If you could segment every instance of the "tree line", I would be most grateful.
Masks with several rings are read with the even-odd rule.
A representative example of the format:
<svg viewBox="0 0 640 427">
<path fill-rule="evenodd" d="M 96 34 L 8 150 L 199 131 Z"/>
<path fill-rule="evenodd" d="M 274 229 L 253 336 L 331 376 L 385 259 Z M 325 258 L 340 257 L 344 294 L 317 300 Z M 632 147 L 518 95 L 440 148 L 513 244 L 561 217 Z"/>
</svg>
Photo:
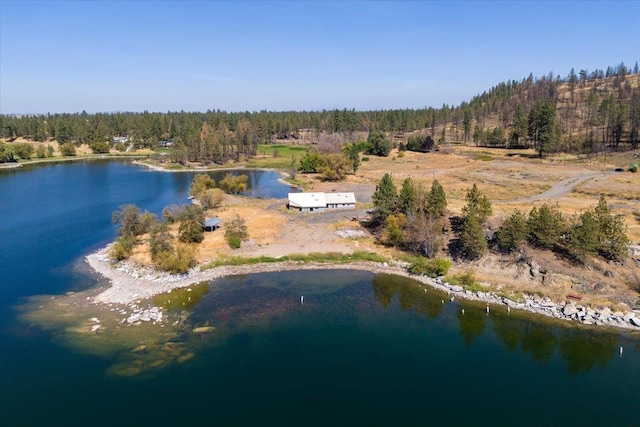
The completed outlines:
<svg viewBox="0 0 640 427">
<path fill-rule="evenodd" d="M 361 111 L 342 109 L 316 111 L 256 112 L 228 112 L 219 110 L 203 112 L 175 112 L 46 114 L 17 116 L 0 115 L 0 138 L 10 141 L 20 137 L 39 142 L 55 140 L 61 144 L 70 143 L 77 145 L 110 142 L 114 137 L 128 135 L 135 147 L 155 147 L 161 141 L 172 141 L 171 159 L 178 162 L 222 163 L 228 160 L 255 155 L 258 144 L 285 138 L 292 139 L 301 138 L 306 131 L 348 135 L 359 132 L 382 131 L 392 138 L 399 135 L 405 144 L 408 132 L 422 131 L 438 143 L 473 143 L 480 145 L 503 147 L 544 146 L 540 152 L 559 150 L 593 153 L 609 145 L 637 147 L 640 134 L 640 93 L 637 62 L 631 71 L 622 63 L 605 71 L 571 70 L 565 78 L 550 73 L 540 78 L 530 76 L 525 79 L 503 82 L 457 106 L 444 105 L 439 108 L 404 109 Z M 548 132 L 539 133 L 539 114 L 546 111 L 549 115 Z"/>
</svg>

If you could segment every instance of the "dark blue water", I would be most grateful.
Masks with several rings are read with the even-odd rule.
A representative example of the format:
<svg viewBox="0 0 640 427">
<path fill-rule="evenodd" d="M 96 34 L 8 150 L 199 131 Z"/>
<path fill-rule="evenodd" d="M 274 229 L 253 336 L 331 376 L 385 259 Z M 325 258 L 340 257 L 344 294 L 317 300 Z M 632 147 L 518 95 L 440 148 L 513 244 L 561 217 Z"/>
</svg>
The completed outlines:
<svg viewBox="0 0 640 427">
<path fill-rule="evenodd" d="M 65 330 L 48 330 L 18 320 L 15 306 L 35 294 L 61 294 L 94 286 L 96 279 L 82 267 L 81 257 L 115 237 L 110 213 L 128 202 L 157 213 L 167 204 L 186 203 L 190 173 L 158 173 L 120 162 L 79 162 L 0 173 L 0 426 L 220 425 L 494 425 L 549 426 L 566 424 L 640 426 L 640 341 L 637 337 L 543 322 L 522 314 L 493 311 L 488 317 L 483 308 L 464 303 L 466 314 L 462 317 L 459 304 L 442 303 L 443 296 L 431 290 L 425 293 L 415 282 L 397 277 L 345 270 L 262 274 L 231 277 L 212 283 L 205 294 L 190 309 L 189 325 L 215 324 L 216 332 L 207 337 L 187 335 L 180 338 L 195 356 L 186 363 L 174 363 L 152 374 L 124 378 L 106 374 L 119 356 L 93 356 L 64 345 Z M 623 358 L 617 352 L 621 345 L 625 348 Z"/>
</svg>

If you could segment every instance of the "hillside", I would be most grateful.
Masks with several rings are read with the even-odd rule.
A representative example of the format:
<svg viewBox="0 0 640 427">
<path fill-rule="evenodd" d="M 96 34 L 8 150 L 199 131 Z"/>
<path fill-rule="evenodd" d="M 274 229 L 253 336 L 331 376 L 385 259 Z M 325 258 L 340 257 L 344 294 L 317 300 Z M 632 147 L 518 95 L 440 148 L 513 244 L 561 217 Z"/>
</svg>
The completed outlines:
<svg viewBox="0 0 640 427">
<path fill-rule="evenodd" d="M 0 116 L 0 140 L 7 142 L 27 141 L 36 144 L 53 142 L 72 143 L 78 146 L 109 142 L 114 146 L 118 139 L 126 137 L 134 148 L 157 148 L 171 145 L 170 151 L 172 161 L 223 164 L 228 161 L 255 156 L 258 145 L 282 140 L 297 143 L 311 143 L 319 134 L 338 135 L 343 141 L 356 141 L 373 129 L 385 131 L 395 144 L 404 143 L 411 132 L 420 132 L 430 135 L 437 143 L 516 148 L 536 147 L 541 144 L 535 120 L 539 106 L 551 110 L 549 140 L 540 154 L 563 152 L 586 154 L 637 147 L 640 131 L 640 76 L 637 65 L 631 70 L 621 64 L 606 71 L 598 70 L 590 73 L 582 69 L 577 75 L 573 70 L 564 78 L 550 74 L 539 78 L 528 77 L 521 80 L 503 82 L 457 106 L 444 105 L 440 108 L 366 111 L 342 110 L 271 112 L 229 112 L 223 111 L 150 113 L 47 114 L 22 116 Z M 10 161 L 20 156 L 4 145 L 0 148 L 0 161 Z"/>
</svg>

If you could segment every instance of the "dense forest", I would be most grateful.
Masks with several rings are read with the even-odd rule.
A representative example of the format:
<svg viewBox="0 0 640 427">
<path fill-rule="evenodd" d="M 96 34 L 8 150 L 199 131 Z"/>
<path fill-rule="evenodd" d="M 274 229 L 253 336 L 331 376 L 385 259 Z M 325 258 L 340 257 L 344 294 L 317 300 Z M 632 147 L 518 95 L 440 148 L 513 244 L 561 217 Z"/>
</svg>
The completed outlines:
<svg viewBox="0 0 640 427">
<path fill-rule="evenodd" d="M 363 132 L 382 131 L 388 134 L 393 142 L 406 143 L 410 133 L 419 131 L 441 144 L 470 144 L 493 147 L 535 147 L 540 155 L 560 151 L 590 154 L 609 149 L 637 148 L 640 135 L 640 76 L 637 62 L 631 70 L 622 63 L 606 70 L 580 70 L 577 74 L 573 68 L 565 78 L 550 73 L 537 79 L 530 75 L 520 81 L 503 82 L 457 106 L 444 105 L 439 108 L 365 111 L 341 110 L 271 112 L 229 112 L 217 110 L 204 112 L 128 113 L 17 115 L 0 115 L 0 138 L 10 142 L 19 138 L 39 142 L 55 140 L 61 143 L 85 144 L 111 142 L 116 137 L 128 135 L 135 147 L 154 147 L 163 141 L 171 141 L 171 160 L 179 162 L 191 161 L 223 163 L 229 160 L 255 155 L 258 143 L 269 143 L 279 139 L 309 141 L 309 134 L 342 134 L 346 143 L 360 140 Z"/>
</svg>

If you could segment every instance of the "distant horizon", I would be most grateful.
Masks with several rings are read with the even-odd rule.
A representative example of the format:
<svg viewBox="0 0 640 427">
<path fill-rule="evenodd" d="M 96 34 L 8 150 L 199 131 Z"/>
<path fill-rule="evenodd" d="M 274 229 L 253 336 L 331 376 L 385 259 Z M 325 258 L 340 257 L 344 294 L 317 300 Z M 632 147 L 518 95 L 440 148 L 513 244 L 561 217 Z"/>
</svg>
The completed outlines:
<svg viewBox="0 0 640 427">
<path fill-rule="evenodd" d="M 224 111 L 228 112 L 353 110 L 362 111 L 439 108 L 444 104 L 455 107 L 502 82 L 549 74 L 566 76 L 571 69 L 592 71 L 623 63 L 632 69 L 640 51 L 640 42 L 632 33 L 640 14 L 640 2 L 486 2 L 144 2 L 0 1 L 0 115 L 87 114 L 191 112 Z M 604 23 L 617 22 L 605 31 L 593 31 Z"/>
</svg>

